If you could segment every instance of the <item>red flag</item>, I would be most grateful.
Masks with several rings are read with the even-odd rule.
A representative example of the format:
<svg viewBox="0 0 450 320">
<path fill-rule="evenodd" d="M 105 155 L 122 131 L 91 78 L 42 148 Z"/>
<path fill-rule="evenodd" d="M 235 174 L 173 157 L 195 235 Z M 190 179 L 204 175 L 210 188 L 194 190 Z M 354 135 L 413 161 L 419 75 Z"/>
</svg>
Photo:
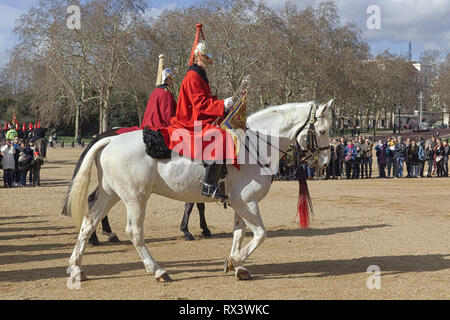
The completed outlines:
<svg viewBox="0 0 450 320">
<path fill-rule="evenodd" d="M 22 132 L 25 132 L 26 130 L 26 126 L 25 121 L 22 126 Z"/>
<path fill-rule="evenodd" d="M 29 126 L 28 128 L 30 132 L 31 131 L 33 130 L 33 125 L 30 121 Z"/>
<path fill-rule="evenodd" d="M 37 128 L 37 123 L 35 121 L 34 128 Z"/>
<path fill-rule="evenodd" d="M 8 126 L 6 121 L 5 123 L 4 130 L 8 130 Z"/>
<path fill-rule="evenodd" d="M 20 130 L 19 129 L 19 124 L 20 123 L 16 122 L 15 127 L 16 131 Z"/>
<path fill-rule="evenodd" d="M 39 119 L 38 121 L 37 128 L 41 128 L 41 124 Z"/>
</svg>

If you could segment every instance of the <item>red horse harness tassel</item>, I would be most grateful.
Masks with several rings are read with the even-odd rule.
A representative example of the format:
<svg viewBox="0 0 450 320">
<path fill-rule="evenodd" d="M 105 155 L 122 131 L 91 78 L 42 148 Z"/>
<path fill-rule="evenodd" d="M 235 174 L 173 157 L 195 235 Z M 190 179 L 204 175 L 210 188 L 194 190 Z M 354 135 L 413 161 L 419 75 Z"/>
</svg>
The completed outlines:
<svg viewBox="0 0 450 320">
<path fill-rule="evenodd" d="M 310 217 L 313 213 L 312 201 L 309 192 L 307 184 L 307 176 L 304 168 L 300 165 L 297 170 L 297 175 L 299 183 L 299 188 L 298 211 L 299 221 L 301 228 L 305 228 L 309 227 L 309 223 Z"/>
</svg>

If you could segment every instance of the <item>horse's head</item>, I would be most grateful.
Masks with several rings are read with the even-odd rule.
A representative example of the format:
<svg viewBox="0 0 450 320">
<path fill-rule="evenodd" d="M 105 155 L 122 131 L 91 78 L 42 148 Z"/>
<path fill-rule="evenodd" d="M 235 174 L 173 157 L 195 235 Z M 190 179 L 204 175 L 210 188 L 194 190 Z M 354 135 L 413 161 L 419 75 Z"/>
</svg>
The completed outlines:
<svg viewBox="0 0 450 320">
<path fill-rule="evenodd" d="M 326 104 L 318 105 L 314 102 L 311 103 L 309 119 L 306 125 L 296 137 L 296 139 L 302 149 L 306 152 L 306 156 L 308 164 L 313 167 L 317 167 L 319 170 L 325 168 L 328 164 L 331 158 L 329 139 L 329 131 L 331 124 L 331 114 L 330 110 L 333 99 Z"/>
</svg>

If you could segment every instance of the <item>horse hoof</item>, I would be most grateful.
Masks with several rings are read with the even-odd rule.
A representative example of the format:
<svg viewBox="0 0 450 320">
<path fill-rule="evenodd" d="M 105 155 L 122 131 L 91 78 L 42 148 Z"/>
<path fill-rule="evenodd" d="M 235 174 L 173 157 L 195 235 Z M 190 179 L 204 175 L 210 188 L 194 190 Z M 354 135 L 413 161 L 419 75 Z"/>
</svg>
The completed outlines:
<svg viewBox="0 0 450 320">
<path fill-rule="evenodd" d="M 70 278 L 71 283 L 83 282 L 88 280 L 88 279 L 84 272 L 79 273 L 74 275 L 71 275 Z"/>
<path fill-rule="evenodd" d="M 225 260 L 224 267 L 224 273 L 227 273 L 229 271 L 233 271 L 235 269 L 233 263 L 232 263 L 230 258 L 226 258 Z"/>
<path fill-rule="evenodd" d="M 120 240 L 116 234 L 112 234 L 108 236 L 108 241 L 112 243 L 119 243 L 120 241 Z"/>
<path fill-rule="evenodd" d="M 205 229 L 202 233 L 202 234 L 205 238 L 209 238 L 212 237 L 212 234 L 208 228 L 206 231 Z"/>
<path fill-rule="evenodd" d="M 184 238 L 186 241 L 192 241 L 196 239 L 192 236 L 193 235 L 189 233 L 185 233 Z"/>
<path fill-rule="evenodd" d="M 81 272 L 80 275 L 80 281 L 83 282 L 88 280 L 88 279 L 85 273 L 83 272 Z"/>
<path fill-rule="evenodd" d="M 155 279 L 159 282 L 171 282 L 172 280 L 172 279 L 166 271 L 165 273 L 164 273 L 160 276 L 157 278 Z"/>
<path fill-rule="evenodd" d="M 93 238 L 91 238 L 89 239 L 89 243 L 94 246 L 100 246 L 100 243 L 97 237 Z"/>
<path fill-rule="evenodd" d="M 252 278 L 252 277 L 249 272 L 245 269 L 238 269 L 236 275 L 237 279 L 240 280 L 251 280 Z"/>
</svg>

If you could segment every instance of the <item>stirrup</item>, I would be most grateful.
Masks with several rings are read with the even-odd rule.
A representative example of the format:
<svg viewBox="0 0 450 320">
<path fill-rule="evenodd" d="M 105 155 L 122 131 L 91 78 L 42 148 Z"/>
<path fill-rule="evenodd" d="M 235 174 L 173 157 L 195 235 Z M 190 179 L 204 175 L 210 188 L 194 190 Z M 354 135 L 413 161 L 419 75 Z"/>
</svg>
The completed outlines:
<svg viewBox="0 0 450 320">
<path fill-rule="evenodd" d="M 202 195 L 204 196 L 213 198 L 221 200 L 223 202 L 229 198 L 226 195 L 219 192 L 219 186 L 216 184 L 211 184 L 203 183 Z"/>
</svg>

